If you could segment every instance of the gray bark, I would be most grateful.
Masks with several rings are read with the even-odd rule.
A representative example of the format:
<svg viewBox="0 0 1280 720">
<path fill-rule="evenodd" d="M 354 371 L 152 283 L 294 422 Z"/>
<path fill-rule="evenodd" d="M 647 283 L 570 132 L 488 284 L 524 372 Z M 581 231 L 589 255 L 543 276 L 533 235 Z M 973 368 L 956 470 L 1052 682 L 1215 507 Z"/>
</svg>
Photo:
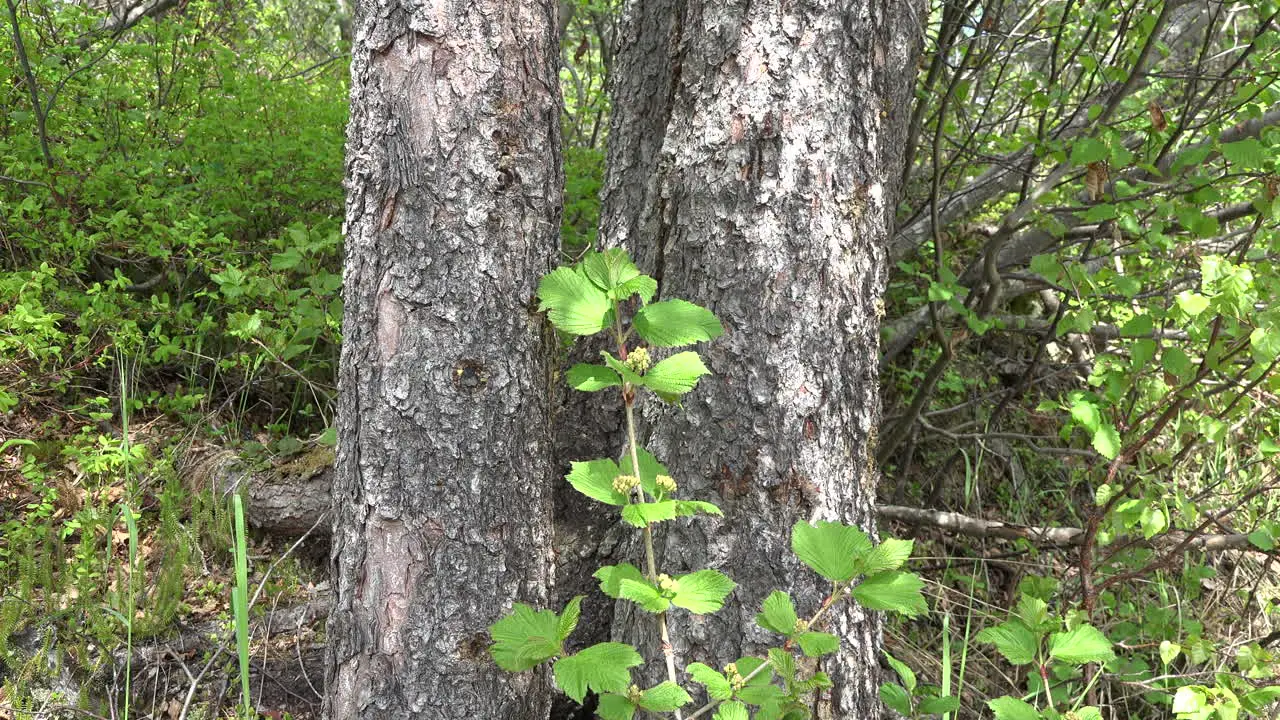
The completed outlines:
<svg viewBox="0 0 1280 720">
<path fill-rule="evenodd" d="M 602 226 L 606 244 L 625 243 L 660 283 L 661 298 L 680 297 L 708 306 L 722 318 L 727 334 L 703 350 L 713 372 L 678 410 L 647 406 L 644 445 L 669 465 L 684 497 L 713 500 L 727 512 L 723 523 L 701 519 L 663 524 L 659 531 L 659 570 L 673 574 L 716 566 L 740 584 L 723 611 L 703 619 L 673 612 L 673 642 L 680 666 L 697 660 L 717 667 L 746 653 L 759 653 L 776 640 L 754 626 L 761 600 L 774 588 L 788 589 L 811 614 L 830 586 L 792 559 L 790 525 L 815 517 L 853 522 L 873 532 L 875 429 L 878 424 L 878 306 L 886 275 L 885 261 L 919 34 L 915 8 L 892 2 L 687 1 L 675 7 L 635 0 L 625 9 L 623 37 L 640 37 L 630 57 L 624 44 L 616 67 L 615 108 Z M 877 617 L 851 608 L 833 617 L 831 628 L 844 639 L 844 650 L 825 666 L 837 685 L 815 707 L 818 718 L 879 718 L 877 659 L 881 628 Z M 620 603 L 614 633 L 639 642 L 654 672 L 662 666 L 653 619 Z"/>
<path fill-rule="evenodd" d="M 358 718 L 546 718 L 550 696 L 546 672 L 509 675 L 496 668 L 487 651 L 487 628 L 517 601 L 545 607 L 550 583 L 550 440 L 546 382 L 547 335 L 531 301 L 538 277 L 548 270 L 556 249 L 561 184 L 555 0 L 402 3 L 397 0 L 364 0 L 356 5 L 348 145 L 344 338 L 340 368 L 339 441 L 334 479 L 333 608 L 328 627 L 330 650 L 326 715 L 335 720 Z"/>
</svg>

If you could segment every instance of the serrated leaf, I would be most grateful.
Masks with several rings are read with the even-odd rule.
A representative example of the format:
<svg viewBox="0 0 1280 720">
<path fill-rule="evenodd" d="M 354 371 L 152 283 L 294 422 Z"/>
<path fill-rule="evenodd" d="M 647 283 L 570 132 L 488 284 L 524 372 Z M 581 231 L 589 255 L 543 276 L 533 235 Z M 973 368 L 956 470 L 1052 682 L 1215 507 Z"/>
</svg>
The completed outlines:
<svg viewBox="0 0 1280 720">
<path fill-rule="evenodd" d="M 670 601 L 662 595 L 660 591 L 648 582 L 643 580 L 624 579 L 619 582 L 619 594 L 621 598 L 634 602 L 646 611 L 653 613 L 662 613 L 669 609 Z"/>
<path fill-rule="evenodd" d="M 653 712 L 672 712 L 693 700 L 686 691 L 674 682 L 667 681 L 647 690 L 642 693 L 639 703 L 640 707 Z"/>
<path fill-rule="evenodd" d="M 851 591 L 853 598 L 866 608 L 874 610 L 891 611 L 910 617 L 914 617 L 927 612 L 927 606 L 921 592 L 923 583 L 919 577 L 911 573 L 895 571 L 887 571 L 867 578 Z"/>
<path fill-rule="evenodd" d="M 1111 642 L 1102 632 L 1090 625 L 1081 625 L 1065 633 L 1054 633 L 1049 637 L 1049 656 L 1061 661 L 1073 664 L 1082 664 L 1094 662 L 1107 662 L 1115 658 Z"/>
<path fill-rule="evenodd" d="M 1121 452 L 1121 439 L 1114 425 L 1107 423 L 1103 423 L 1094 434 L 1092 440 L 1092 446 L 1100 455 L 1109 460 L 1113 459 Z"/>
<path fill-rule="evenodd" d="M 574 597 L 566 606 L 559 617 L 558 626 L 558 639 L 562 642 L 569 637 L 576 628 L 580 618 L 581 612 L 581 604 L 584 597 L 580 595 Z"/>
<path fill-rule="evenodd" d="M 559 632 L 561 619 L 551 610 L 535 610 L 524 603 L 515 603 L 511 614 L 502 618 L 488 628 L 494 643 L 490 651 L 496 663 L 505 670 L 518 672 L 530 669 L 562 652 Z"/>
<path fill-rule="evenodd" d="M 598 693 L 624 693 L 630 684 L 629 668 L 642 664 L 644 660 L 633 647 L 622 643 L 609 642 L 598 644 L 557 661 L 554 666 L 555 681 L 562 691 L 581 704 L 588 689 Z"/>
<path fill-rule="evenodd" d="M 804 654 L 808 657 L 818 657 L 835 652 L 839 647 L 839 638 L 833 634 L 822 632 L 805 632 L 795 636 L 796 641 Z"/>
<path fill-rule="evenodd" d="M 1038 710 L 1033 706 L 1017 698 L 1005 696 L 987 701 L 988 707 L 993 711 L 995 720 L 1040 720 L 1041 716 Z"/>
<path fill-rule="evenodd" d="M 704 614 L 717 611 L 723 606 L 724 599 L 737 585 L 721 572 L 711 569 L 706 569 L 677 577 L 678 588 L 671 602 L 696 614 Z"/>
<path fill-rule="evenodd" d="M 621 514 L 623 520 L 634 527 L 642 528 L 651 523 L 675 519 L 676 515 L 676 501 L 666 500 L 655 502 L 630 504 L 624 507 Z"/>
<path fill-rule="evenodd" d="M 712 720 L 750 720 L 746 706 L 739 702 L 734 701 L 722 703 L 717 708 Z"/>
<path fill-rule="evenodd" d="M 599 696 L 599 703 L 595 712 L 603 720 L 632 720 L 637 707 L 626 696 L 608 693 Z"/>
<path fill-rule="evenodd" d="M 540 311 L 549 311 L 548 317 L 557 329 L 574 335 L 591 335 L 608 327 L 612 309 L 612 303 L 606 294 L 591 283 L 584 274 L 567 267 L 561 267 L 542 277 L 537 292 L 540 301 Z"/>
<path fill-rule="evenodd" d="M 1210 304 L 1210 300 L 1203 295 L 1189 291 L 1182 291 L 1176 297 L 1176 302 L 1181 310 L 1190 316 L 1197 316 L 1206 310 Z"/>
<path fill-rule="evenodd" d="M 1181 645 L 1165 640 L 1160 643 L 1158 651 L 1162 664 L 1168 665 L 1174 661 L 1182 651 Z"/>
<path fill-rule="evenodd" d="M 715 339 L 724 333 L 721 324 L 710 310 L 683 300 L 673 299 L 647 305 L 635 314 L 631 324 L 639 335 L 652 345 L 660 347 L 678 347 Z"/>
<path fill-rule="evenodd" d="M 643 377 L 643 385 L 657 392 L 679 395 L 689 392 L 696 386 L 698 379 L 710 373 L 696 352 L 686 351 L 671 356 L 661 361 L 651 368 Z"/>
<path fill-rule="evenodd" d="M 909 557 L 913 548 L 913 541 L 889 538 L 872 548 L 861 564 L 858 572 L 869 575 L 888 570 L 895 570 L 901 567 Z"/>
<path fill-rule="evenodd" d="M 913 670 L 904 663 L 898 660 L 885 650 L 884 654 L 886 659 L 890 666 L 898 676 L 903 686 L 910 691 L 914 691 L 917 686 L 917 678 Z"/>
<path fill-rule="evenodd" d="M 609 294 L 612 299 L 619 301 L 625 300 L 634 294 L 639 296 L 642 304 L 648 304 L 653 297 L 657 290 L 657 283 L 655 279 L 647 275 L 640 275 L 614 288 Z"/>
<path fill-rule="evenodd" d="M 997 625 L 986 628 L 977 634 L 976 641 L 994 644 L 999 652 L 1013 665 L 1018 666 L 1033 663 L 1039 648 L 1039 637 L 1020 620 L 1011 619 Z"/>
<path fill-rule="evenodd" d="M 691 663 L 686 668 L 686 672 L 698 683 L 705 686 L 709 697 L 716 700 L 726 700 L 732 696 L 732 688 L 728 679 L 721 673 L 702 663 Z"/>
<path fill-rule="evenodd" d="M 608 367 L 594 364 L 579 363 L 570 368 L 566 375 L 566 379 L 569 386 L 577 390 L 587 392 L 594 392 L 622 384 L 622 379 L 618 374 Z"/>
<path fill-rule="evenodd" d="M 593 499 L 610 505 L 619 506 L 626 505 L 628 501 L 627 496 L 614 490 L 613 481 L 621 472 L 617 464 L 608 459 L 599 459 L 586 462 L 571 462 L 571 472 L 566 476 L 567 482 L 579 492 Z"/>
<path fill-rule="evenodd" d="M 1238 167 L 1233 169 L 1237 172 L 1247 170 L 1263 170 L 1269 154 L 1258 138 L 1247 138 L 1236 142 L 1222 144 L 1221 150 L 1224 157 Z"/>
<path fill-rule="evenodd" d="M 800 520 L 793 527 L 791 547 L 799 559 L 824 578 L 837 582 L 844 582 L 853 578 L 856 573 L 855 557 L 861 557 L 871 549 L 871 542 L 865 533 L 858 528 L 833 522 L 821 521 L 815 526 Z"/>
<path fill-rule="evenodd" d="M 767 630 L 789 637 L 795 632 L 798 617 L 792 600 L 788 593 L 776 589 L 764 600 L 761 611 L 756 617 L 757 624 Z"/>
<path fill-rule="evenodd" d="M 602 567 L 592 575 L 600 581 L 600 590 L 608 596 L 615 599 L 621 599 L 621 592 L 620 585 L 623 580 L 630 580 L 638 582 L 645 582 L 644 576 L 639 569 L 629 563 L 623 563 L 618 565 Z"/>
<path fill-rule="evenodd" d="M 882 702 L 890 709 L 905 717 L 911 717 L 910 693 L 900 685 L 886 682 L 880 685 L 879 694 Z"/>
<path fill-rule="evenodd" d="M 597 252 L 588 252 L 581 261 L 581 265 L 587 278 L 603 291 L 609 291 L 641 274 L 624 249 L 615 248 Z"/>
<path fill-rule="evenodd" d="M 771 667 L 778 675 L 785 685 L 789 687 L 795 678 L 796 672 L 796 668 L 795 657 L 789 652 L 781 648 L 770 648 L 768 651 L 768 657 Z"/>
<path fill-rule="evenodd" d="M 735 661 L 739 674 L 745 678 L 762 665 L 766 664 L 766 660 L 755 657 L 742 657 Z M 747 682 L 748 686 L 768 684 L 773 678 L 773 672 L 771 666 Z"/>
<path fill-rule="evenodd" d="M 959 709 L 960 703 L 959 698 L 952 696 L 923 697 L 918 706 L 918 710 L 921 714 L 928 715 L 934 715 L 953 712 Z"/>
<path fill-rule="evenodd" d="M 752 684 L 737 691 L 737 698 L 749 704 L 760 706 L 780 703 L 785 697 L 783 691 L 776 686 L 769 684 Z"/>
<path fill-rule="evenodd" d="M 680 517 L 685 517 L 692 516 L 698 513 L 723 517 L 723 511 L 717 506 L 712 503 L 703 501 L 696 501 L 676 500 L 676 514 Z"/>
</svg>

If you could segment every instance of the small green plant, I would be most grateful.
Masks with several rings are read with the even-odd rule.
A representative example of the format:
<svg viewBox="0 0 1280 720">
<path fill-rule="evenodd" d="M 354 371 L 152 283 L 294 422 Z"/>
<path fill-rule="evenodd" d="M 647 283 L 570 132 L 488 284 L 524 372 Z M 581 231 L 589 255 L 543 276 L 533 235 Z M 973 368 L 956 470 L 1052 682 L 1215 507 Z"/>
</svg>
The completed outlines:
<svg viewBox="0 0 1280 720">
<path fill-rule="evenodd" d="M 577 364 L 566 373 L 569 386 L 589 393 L 618 387 L 626 420 L 627 445 L 619 462 L 609 458 L 573 463 L 566 480 L 583 495 L 617 508 L 623 522 L 642 533 L 645 570 L 627 563 L 602 568 L 594 574 L 606 596 L 626 600 L 655 615 L 662 647 L 671 648 L 667 614 L 679 610 L 701 615 L 718 611 L 736 584 L 714 568 L 671 575 L 656 566 L 653 537 L 657 525 L 683 517 L 723 514 L 714 503 L 679 497 L 680 484 L 660 461 L 636 442 L 635 408 L 646 390 L 666 403 L 678 403 L 709 371 L 696 352 L 686 350 L 660 357 L 666 351 L 716 339 L 724 329 L 711 311 L 680 299 L 651 302 L 658 286 L 653 278 L 640 273 L 623 249 L 586 253 L 576 265 L 558 268 L 541 279 L 537 294 L 555 328 L 574 337 L 610 332 L 618 353 L 602 352 L 603 364 Z M 763 657 L 743 657 L 719 670 L 695 661 L 682 670 L 705 690 L 706 702 L 687 717 L 713 716 L 717 720 L 747 720 L 750 705 L 759 720 L 796 720 L 810 717 L 805 697 L 832 684 L 826 673 L 802 671 L 796 652 L 812 658 L 837 652 L 840 638 L 823 630 L 824 619 L 841 601 L 852 598 L 867 608 L 914 616 L 927 611 L 918 576 L 899 570 L 911 553 L 912 542 L 890 539 L 877 545 L 859 528 L 835 522 L 798 522 L 792 530 L 792 549 L 805 564 L 832 583 L 832 590 L 811 617 L 801 619 L 790 594 L 776 590 L 766 598 L 755 622 L 783 639 Z M 645 661 L 633 646 L 617 642 L 601 643 L 569 655 L 563 645 L 578 623 L 582 596 L 571 600 L 560 614 L 517 603 L 511 613 L 491 626 L 493 658 L 501 668 L 518 673 L 554 659 L 553 673 L 560 690 L 581 703 L 589 690 L 601 696 L 597 713 L 606 720 L 630 720 L 638 710 L 681 716 L 681 708 L 695 701 L 682 684 L 673 652 L 664 653 L 667 680 L 646 690 L 632 683 L 631 670 Z"/>
</svg>

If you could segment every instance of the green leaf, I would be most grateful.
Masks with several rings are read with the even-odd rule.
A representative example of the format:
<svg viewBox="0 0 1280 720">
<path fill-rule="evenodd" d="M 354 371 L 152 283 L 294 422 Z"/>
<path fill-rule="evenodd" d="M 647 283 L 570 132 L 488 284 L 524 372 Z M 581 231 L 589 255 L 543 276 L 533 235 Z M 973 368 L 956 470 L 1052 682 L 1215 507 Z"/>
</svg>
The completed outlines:
<svg viewBox="0 0 1280 720">
<path fill-rule="evenodd" d="M 1097 139 L 1086 137 L 1078 138 L 1072 148 L 1071 155 L 1071 163 L 1078 166 L 1082 166 L 1092 162 L 1097 162 L 1108 158 L 1108 151 L 1106 145 Z"/>
<path fill-rule="evenodd" d="M 596 709 L 596 714 L 604 720 L 632 720 L 637 707 L 626 696 L 608 693 L 599 696 L 599 703 Z"/>
<path fill-rule="evenodd" d="M 641 583 L 645 582 L 644 576 L 639 569 L 628 563 L 618 564 L 618 565 L 602 567 L 592 575 L 600 581 L 600 590 L 611 598 L 618 599 L 622 598 L 620 585 L 623 580 L 630 580 Z"/>
<path fill-rule="evenodd" d="M 1041 716 L 1038 710 L 1033 706 L 1017 698 L 1006 696 L 987 701 L 988 707 L 993 711 L 995 720 L 1040 720 Z"/>
<path fill-rule="evenodd" d="M 588 689 L 598 693 L 625 693 L 630 683 L 629 668 L 643 664 L 643 659 L 632 646 L 621 643 L 609 642 L 595 645 L 556 662 L 554 666 L 554 674 L 557 684 L 566 695 L 581 703 Z"/>
<path fill-rule="evenodd" d="M 911 708 L 910 693 L 899 684 L 886 682 L 880 685 L 879 694 L 882 701 L 887 707 L 903 716 L 911 717 Z"/>
<path fill-rule="evenodd" d="M 677 515 L 676 501 L 666 500 L 657 502 L 629 504 L 623 507 L 621 515 L 623 520 L 634 527 L 642 528 L 651 523 L 674 519 Z"/>
<path fill-rule="evenodd" d="M 1250 543 L 1259 549 L 1265 552 L 1269 552 L 1275 549 L 1276 544 L 1269 527 L 1260 527 L 1248 534 L 1247 538 Z"/>
<path fill-rule="evenodd" d="M 557 637 L 562 642 L 569 637 L 576 628 L 580 618 L 581 612 L 581 603 L 585 596 L 575 596 L 566 606 L 559 617 Z"/>
<path fill-rule="evenodd" d="M 640 707 L 653 712 L 672 712 L 693 700 L 686 691 L 674 682 L 667 681 L 647 690 L 642 693 L 639 703 Z"/>
<path fill-rule="evenodd" d="M 752 683 L 737 692 L 737 697 L 748 704 L 762 706 L 780 703 L 785 697 L 783 691 L 776 686 L 768 684 L 756 684 Z"/>
<path fill-rule="evenodd" d="M 1092 437 L 1092 446 L 1100 455 L 1109 460 L 1114 459 L 1122 449 L 1120 436 L 1113 424 L 1103 423 Z"/>
<path fill-rule="evenodd" d="M 657 283 L 655 279 L 647 275 L 640 275 L 618 286 L 609 292 L 611 299 L 619 301 L 625 300 L 634 294 L 639 295 L 642 304 L 648 304 L 657 290 Z"/>
<path fill-rule="evenodd" d="M 670 606 L 670 601 L 661 594 L 660 590 L 644 580 L 639 581 L 630 579 L 622 579 L 619 584 L 619 593 L 622 598 L 634 602 L 646 611 L 653 613 L 661 613 L 667 611 Z"/>
<path fill-rule="evenodd" d="M 775 590 L 764 600 L 761 611 L 756 617 L 757 624 L 767 630 L 789 637 L 795 632 L 798 618 L 793 602 L 788 593 L 780 590 Z"/>
<path fill-rule="evenodd" d="M 723 511 L 717 506 L 712 503 L 701 501 L 692 501 L 676 500 L 676 513 L 678 517 L 685 517 L 692 516 L 700 512 L 704 514 L 723 517 Z"/>
<path fill-rule="evenodd" d="M 739 702 L 734 701 L 732 702 L 725 702 L 718 706 L 712 720 L 750 720 L 746 706 Z"/>
<path fill-rule="evenodd" d="M 700 377 L 710 373 L 696 352 L 686 351 L 671 356 L 658 363 L 647 372 L 643 379 L 643 385 L 657 392 L 680 395 L 691 391 L 696 385 Z"/>
<path fill-rule="evenodd" d="M 785 649 L 776 647 L 768 649 L 768 659 L 771 666 L 786 687 L 790 687 L 794 682 L 796 674 L 796 664 L 794 655 Z"/>
<path fill-rule="evenodd" d="M 591 364 L 580 363 L 574 365 L 567 373 L 566 379 L 570 387 L 580 391 L 593 392 L 622 384 L 622 378 L 609 367 Z"/>
<path fill-rule="evenodd" d="M 1266 161 L 1270 154 L 1257 138 L 1248 138 L 1235 142 L 1223 144 L 1221 150 L 1224 157 L 1233 164 L 1237 166 L 1233 169 L 1237 172 L 1248 170 L 1258 170 L 1265 169 Z"/>
<path fill-rule="evenodd" d="M 608 327 L 613 306 L 605 293 L 591 284 L 584 274 L 567 267 L 561 267 L 542 277 L 537 292 L 540 302 L 540 310 L 549 312 L 549 318 L 555 327 L 567 333 L 578 335 L 591 335 Z"/>
<path fill-rule="evenodd" d="M 716 700 L 728 700 L 732 695 L 732 687 L 727 678 L 721 673 L 702 663 L 691 663 L 686 668 L 686 672 L 698 683 L 705 686 L 709 697 Z"/>
<path fill-rule="evenodd" d="M 1102 632 L 1090 625 L 1081 625 L 1065 633 L 1055 633 L 1050 636 L 1049 645 L 1050 656 L 1058 660 L 1073 664 L 1082 664 L 1094 662 L 1106 662 L 1115 658 L 1111 643 Z"/>
<path fill-rule="evenodd" d="M 625 250 L 616 248 L 597 252 L 589 252 L 582 258 L 581 265 L 587 278 L 603 291 L 609 291 L 628 281 L 637 277 L 641 274 Z"/>
<path fill-rule="evenodd" d="M 1167 665 L 1171 664 L 1183 650 L 1180 645 L 1164 639 L 1159 646 L 1159 654 L 1162 664 Z"/>
<path fill-rule="evenodd" d="M 927 697 L 921 700 L 918 707 L 920 713 L 926 715 L 937 715 L 945 713 L 953 712 L 959 709 L 960 703 L 959 698 L 952 696 L 938 696 L 936 697 Z"/>
<path fill-rule="evenodd" d="M 839 638 L 833 634 L 822 632 L 804 632 L 794 637 L 804 654 L 808 657 L 818 657 L 835 652 L 839 647 Z"/>
<path fill-rule="evenodd" d="M 713 313 L 705 308 L 683 300 L 673 299 L 648 305 L 636 313 L 631 323 L 639 335 L 652 345 L 660 347 L 678 347 L 715 339 L 723 334 L 723 327 Z"/>
<path fill-rule="evenodd" d="M 591 498 L 610 505 L 619 506 L 626 505 L 628 501 L 627 496 L 613 489 L 613 481 L 621 472 L 619 468 L 611 459 L 599 459 L 586 462 L 571 462 L 571 471 L 565 478 L 577 491 Z"/>
<path fill-rule="evenodd" d="M 1073 419 L 1082 426 L 1092 433 L 1096 432 L 1101 423 L 1101 414 L 1097 406 L 1091 401 L 1081 399 L 1074 402 L 1070 410 Z"/>
<path fill-rule="evenodd" d="M 671 601 L 674 605 L 687 609 L 696 614 L 704 614 L 717 611 L 723 606 L 724 599 L 737 585 L 721 572 L 711 569 L 706 569 L 677 577 L 678 588 L 674 597 Z"/>
<path fill-rule="evenodd" d="M 505 670 L 515 672 L 527 670 L 563 652 L 560 640 L 560 617 L 550 610 L 536 610 L 522 603 L 516 603 L 511 614 L 499 620 L 488 628 L 494 641 L 490 651 L 496 663 Z"/>
<path fill-rule="evenodd" d="M 844 582 L 853 578 L 856 573 L 855 557 L 861 557 L 871 550 L 872 545 L 867 535 L 858 528 L 833 522 L 821 521 L 815 526 L 800 520 L 793 527 L 791 547 L 799 559 L 824 578 L 836 582 Z"/>
<path fill-rule="evenodd" d="M 651 453 L 642 447 L 637 447 L 637 455 L 639 466 L 639 474 L 642 488 L 651 496 L 656 496 L 656 476 L 661 475 L 670 475 L 668 468 L 664 465 Z M 623 451 L 619 460 L 619 466 L 627 469 L 628 474 L 633 472 L 633 466 L 629 444 Z"/>
<path fill-rule="evenodd" d="M 1176 301 L 1179 307 L 1183 312 L 1192 317 L 1197 316 L 1206 310 L 1211 300 L 1203 295 L 1184 290 L 1176 296 Z"/>
<path fill-rule="evenodd" d="M 1039 648 L 1039 637 L 1019 619 L 1010 619 L 1000 624 L 986 628 L 977 634 L 975 639 L 980 642 L 993 643 L 997 649 L 1011 664 L 1018 666 L 1033 663 Z"/>
<path fill-rule="evenodd" d="M 901 567 L 911 555 L 914 541 L 889 538 L 874 547 L 866 556 L 858 571 L 864 574 L 871 575 L 887 570 L 895 570 Z"/>
<path fill-rule="evenodd" d="M 884 654 L 888 663 L 898 676 L 907 690 L 914 691 L 917 686 L 917 678 L 913 670 L 904 663 L 898 660 L 885 650 Z"/>
<path fill-rule="evenodd" d="M 923 583 L 919 577 L 911 573 L 895 571 L 887 571 L 867 578 L 852 590 L 852 596 L 862 605 L 871 610 L 893 611 L 909 617 L 914 617 L 927 612 L 927 606 L 921 592 Z"/>
</svg>

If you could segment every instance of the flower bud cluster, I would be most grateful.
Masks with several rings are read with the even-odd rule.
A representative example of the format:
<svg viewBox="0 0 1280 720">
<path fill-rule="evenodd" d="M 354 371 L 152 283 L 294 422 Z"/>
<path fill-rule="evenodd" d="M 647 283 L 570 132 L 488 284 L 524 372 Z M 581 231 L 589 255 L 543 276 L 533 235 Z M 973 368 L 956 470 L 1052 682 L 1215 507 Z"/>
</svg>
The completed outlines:
<svg viewBox="0 0 1280 720">
<path fill-rule="evenodd" d="M 675 492 L 677 488 L 677 483 L 673 478 L 667 475 L 657 475 L 655 482 L 657 488 L 665 493 L 670 494 Z"/>
<path fill-rule="evenodd" d="M 637 684 L 632 684 L 627 692 L 627 699 L 633 704 L 637 704 L 640 702 L 643 692 Z"/>
<path fill-rule="evenodd" d="M 732 689 L 736 692 L 742 690 L 745 685 L 745 681 L 738 669 L 736 663 L 730 663 L 724 667 L 724 672 L 731 685 Z"/>
<path fill-rule="evenodd" d="M 673 578 L 666 574 L 659 574 L 657 577 L 657 582 L 660 590 L 665 594 L 673 594 L 677 592 L 678 588 L 678 582 Z"/>
<path fill-rule="evenodd" d="M 651 362 L 651 358 L 647 349 L 643 347 L 638 347 L 631 350 L 628 354 L 625 363 L 628 368 L 638 374 L 642 374 L 649 369 Z"/>
<path fill-rule="evenodd" d="M 612 485 L 613 489 L 619 493 L 626 494 L 636 487 L 640 484 L 639 478 L 633 475 L 619 475 L 614 478 Z"/>
<path fill-rule="evenodd" d="M 803 633 L 808 631 L 810 626 L 807 620 L 797 618 L 793 632 L 798 633 Z"/>
</svg>

